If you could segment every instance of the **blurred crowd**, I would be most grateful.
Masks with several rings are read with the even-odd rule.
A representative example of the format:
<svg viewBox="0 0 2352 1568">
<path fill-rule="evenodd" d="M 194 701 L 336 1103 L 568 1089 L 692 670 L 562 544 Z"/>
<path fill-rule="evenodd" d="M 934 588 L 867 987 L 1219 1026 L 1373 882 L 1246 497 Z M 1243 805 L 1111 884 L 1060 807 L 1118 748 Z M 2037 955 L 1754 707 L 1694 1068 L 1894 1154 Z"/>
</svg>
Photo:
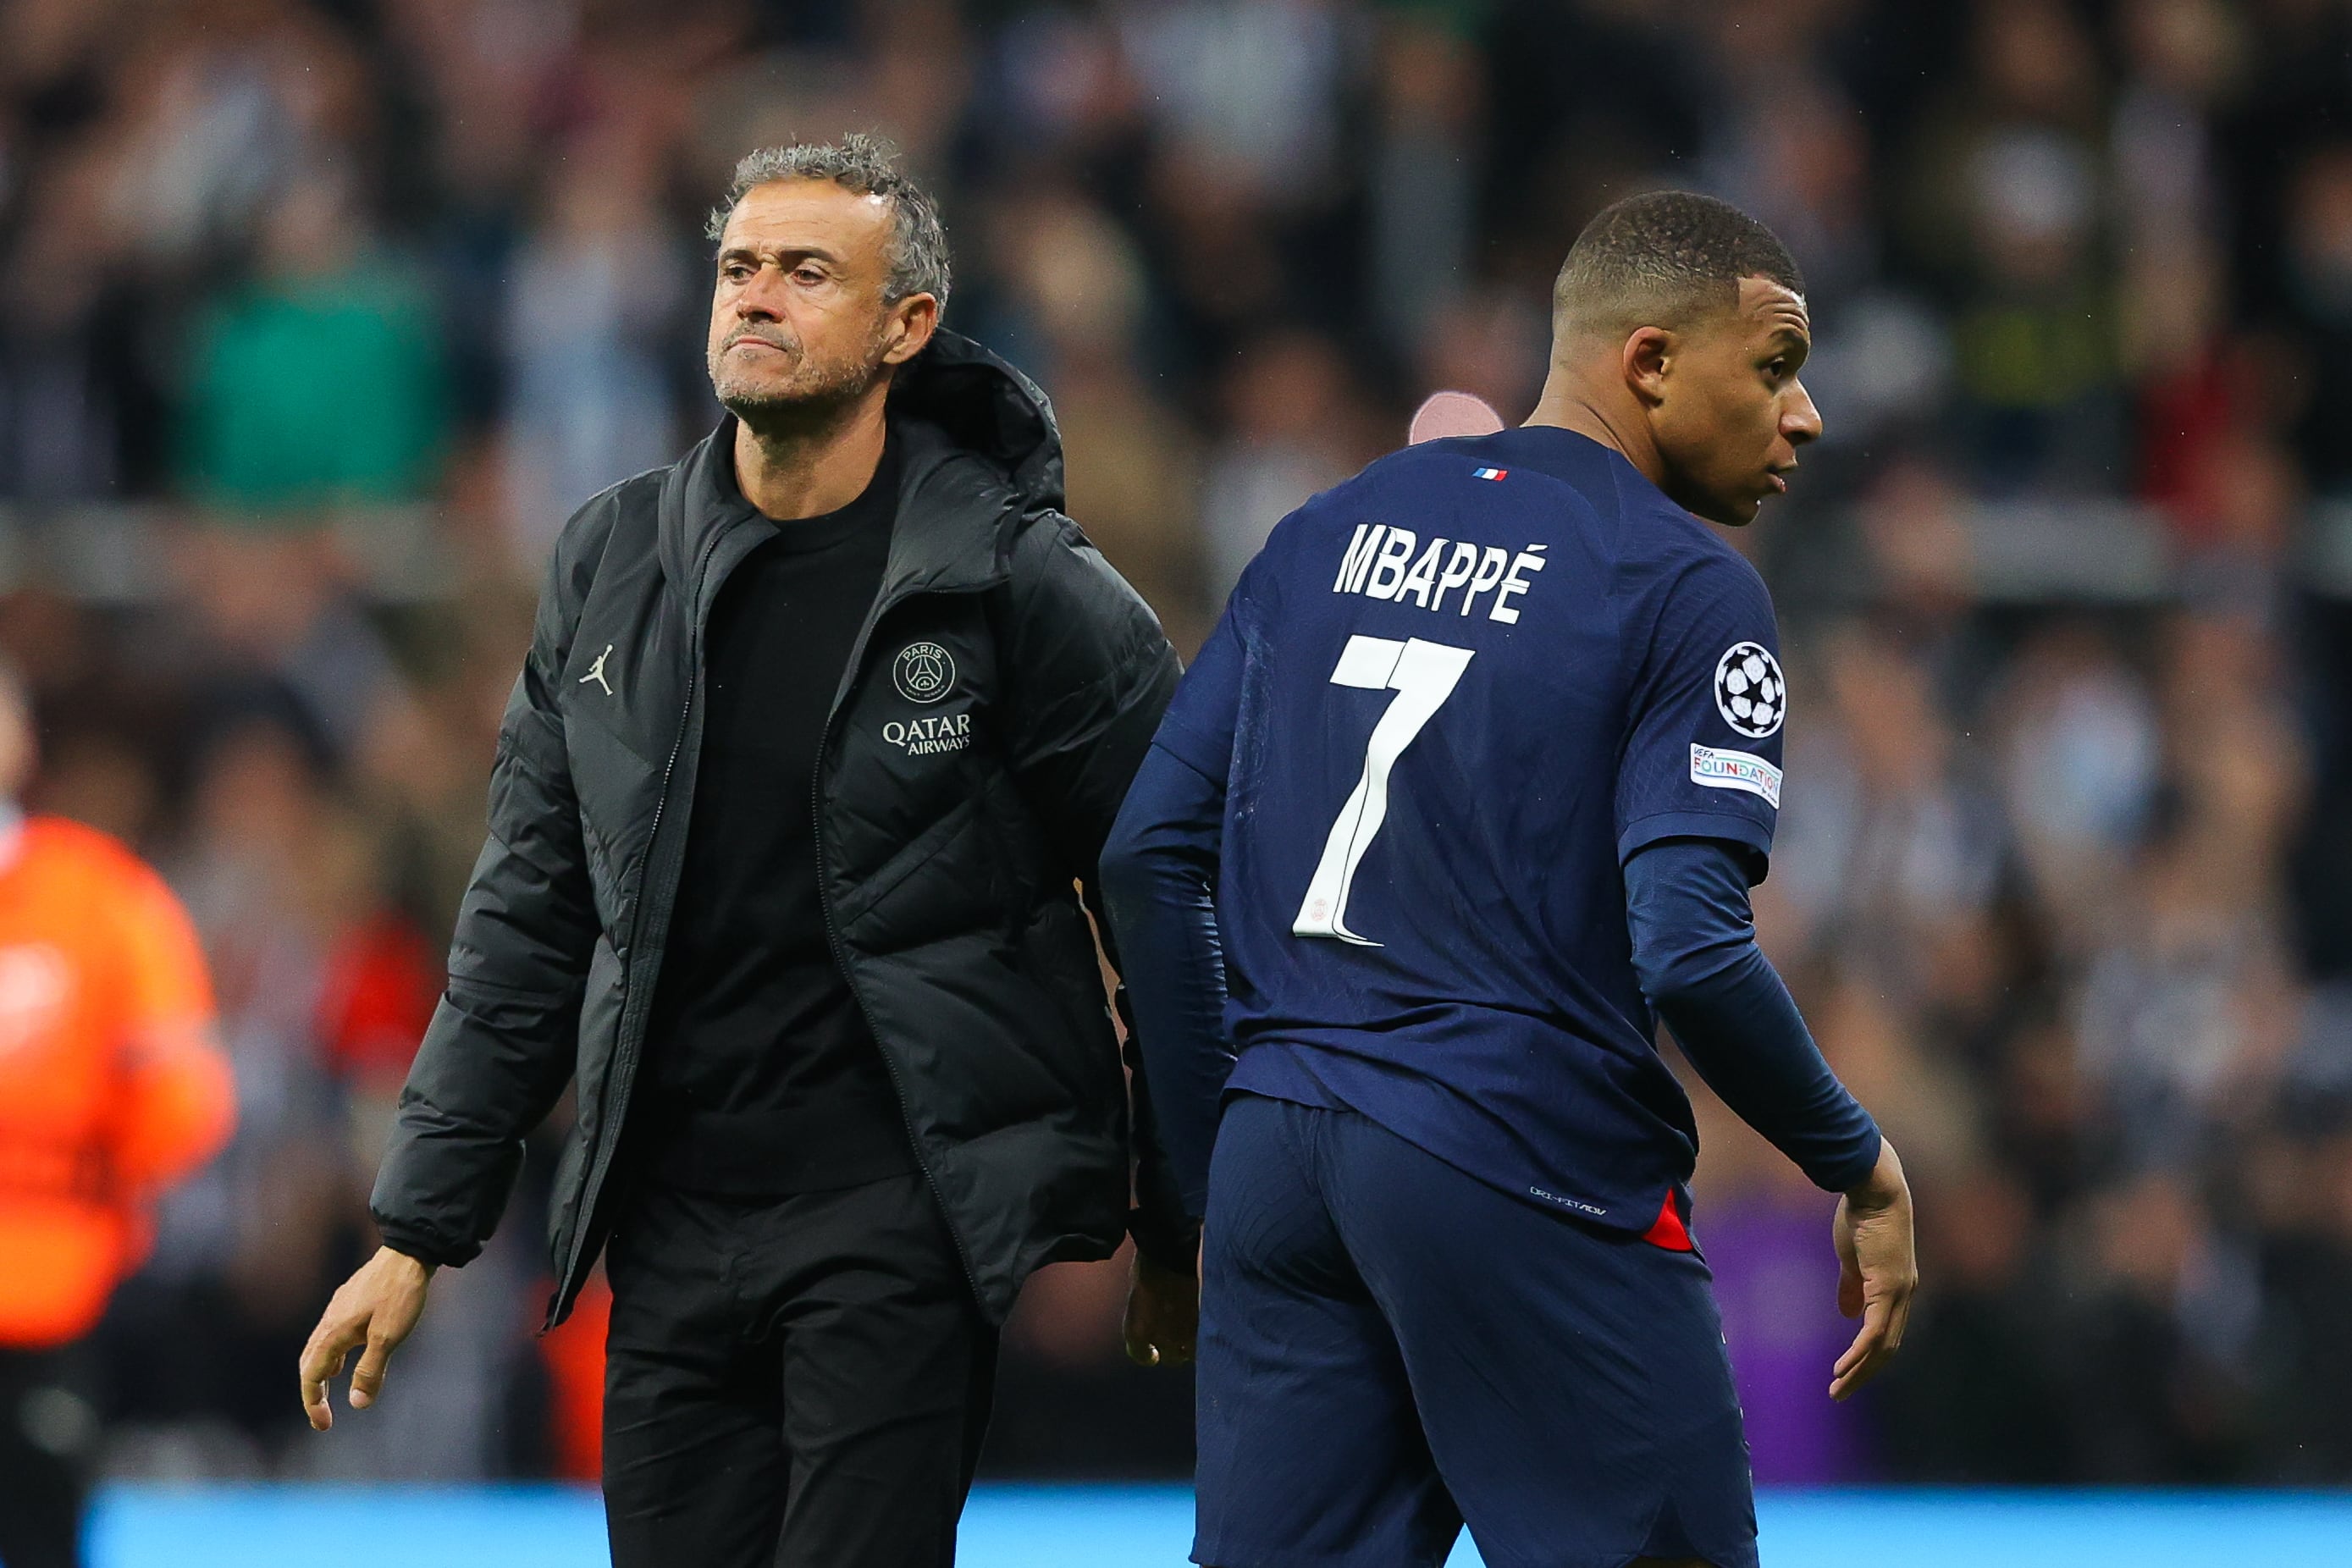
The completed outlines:
<svg viewBox="0 0 2352 1568">
<path fill-rule="evenodd" d="M 1827 440 L 1747 538 L 1780 595 L 1793 698 L 1785 814 L 1759 924 L 1832 1059 L 1905 1150 L 1921 1209 L 1924 1300 L 1897 1373 L 1851 1408 L 1822 1397 L 1837 1348 L 1827 1203 L 1705 1097 L 1697 1235 L 1717 1272 L 1761 1480 L 2352 1481 L 2352 584 L 2314 570 L 2352 502 L 2352 4 L 2329 0 L 4 0 L 0 30 L 0 644 L 36 691 L 46 754 L 31 804 L 121 834 L 165 868 L 205 933 L 240 1083 L 237 1142 L 163 1213 L 157 1252 L 105 1327 L 118 1472 L 454 1477 L 582 1472 L 593 1467 L 595 1308 L 552 1341 L 531 1337 L 547 1281 L 530 1174 L 491 1252 L 447 1274 L 380 1408 L 314 1437 L 294 1400 L 294 1353 L 332 1282 L 373 1244 L 363 1198 L 481 828 L 483 783 L 548 542 L 581 500 L 680 450 L 717 418 L 699 361 L 709 266 L 698 220 L 751 146 L 880 128 L 940 191 L 959 267 L 952 325 L 1029 370 L 1059 409 L 1074 514 L 1191 651 L 1266 530 L 1292 505 L 1396 443 L 1423 393 L 1455 386 L 1522 417 L 1543 374 L 1549 278 L 1584 219 L 1616 195 L 1660 184 L 1714 191 L 1771 223 L 1807 271 Z M 1119 1363 L 1115 1264 L 1042 1274 L 1012 1328 L 990 1469 L 1022 1474 L 1182 1473 L 1190 1388 Z M 431 569 L 391 575 L 354 542 L 368 524 L 408 529 Z M 65 567 L 103 538 L 137 558 L 105 593 Z M 2086 555 L 2055 576 L 1990 569 L 2023 536 L 2026 560 Z"/>
</svg>

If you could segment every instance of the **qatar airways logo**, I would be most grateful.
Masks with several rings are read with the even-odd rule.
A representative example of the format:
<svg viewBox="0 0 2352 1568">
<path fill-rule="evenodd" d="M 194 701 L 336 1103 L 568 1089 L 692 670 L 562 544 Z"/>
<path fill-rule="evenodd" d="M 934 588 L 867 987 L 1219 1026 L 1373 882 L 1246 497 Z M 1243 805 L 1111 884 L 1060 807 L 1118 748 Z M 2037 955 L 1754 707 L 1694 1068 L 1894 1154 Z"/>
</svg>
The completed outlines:
<svg viewBox="0 0 2352 1568">
<path fill-rule="evenodd" d="M 928 716 L 906 721 L 891 721 L 882 727 L 883 739 L 912 757 L 961 751 L 971 744 L 971 715 L 969 711 Z"/>
</svg>

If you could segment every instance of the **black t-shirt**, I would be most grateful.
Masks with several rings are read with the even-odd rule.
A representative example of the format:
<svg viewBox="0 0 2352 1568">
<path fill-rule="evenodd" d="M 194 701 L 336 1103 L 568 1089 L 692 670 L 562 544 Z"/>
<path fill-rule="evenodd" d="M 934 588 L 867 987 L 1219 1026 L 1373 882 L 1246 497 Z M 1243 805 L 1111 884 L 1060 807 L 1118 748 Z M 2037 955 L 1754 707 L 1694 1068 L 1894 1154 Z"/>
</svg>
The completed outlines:
<svg viewBox="0 0 2352 1568">
<path fill-rule="evenodd" d="M 731 571 L 712 608 L 704 640 L 704 723 L 685 859 L 648 1037 L 646 1168 L 656 1180 L 700 1190 L 768 1195 L 844 1187 L 915 1168 L 898 1097 L 878 1047 L 834 958 L 821 903 L 816 863 L 814 775 L 822 730 L 857 632 L 880 587 L 896 508 L 898 453 L 893 439 L 864 494 L 831 514 L 789 521 Z M 698 500 L 750 514 L 728 461 L 711 465 L 718 495 Z"/>
</svg>

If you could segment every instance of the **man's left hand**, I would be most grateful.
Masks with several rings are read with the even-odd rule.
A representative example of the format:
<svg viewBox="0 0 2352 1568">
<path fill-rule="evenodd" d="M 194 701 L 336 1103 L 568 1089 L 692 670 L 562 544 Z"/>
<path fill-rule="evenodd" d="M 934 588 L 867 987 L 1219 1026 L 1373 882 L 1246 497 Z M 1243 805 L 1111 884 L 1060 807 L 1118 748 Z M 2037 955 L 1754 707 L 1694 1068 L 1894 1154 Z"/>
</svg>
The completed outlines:
<svg viewBox="0 0 2352 1568">
<path fill-rule="evenodd" d="M 1149 1258 L 1139 1249 L 1136 1253 L 1124 1324 L 1125 1349 L 1129 1359 L 1141 1366 L 1180 1365 L 1192 1361 L 1199 1312 L 1199 1282 L 1196 1275 L 1171 1269 Z"/>
</svg>

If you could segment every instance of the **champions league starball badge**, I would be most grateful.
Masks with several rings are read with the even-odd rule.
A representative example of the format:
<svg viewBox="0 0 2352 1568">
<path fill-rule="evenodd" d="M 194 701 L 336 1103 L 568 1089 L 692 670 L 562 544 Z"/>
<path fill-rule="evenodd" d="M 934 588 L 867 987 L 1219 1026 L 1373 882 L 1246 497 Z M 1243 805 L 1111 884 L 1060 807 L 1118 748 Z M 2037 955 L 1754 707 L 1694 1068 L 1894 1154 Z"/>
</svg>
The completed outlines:
<svg viewBox="0 0 2352 1568">
<path fill-rule="evenodd" d="M 939 644 L 924 640 L 908 646 L 897 656 L 892 669 L 894 683 L 900 694 L 911 701 L 926 704 L 935 702 L 946 696 L 954 686 L 957 670 L 951 655 Z"/>
<path fill-rule="evenodd" d="M 1772 654 L 1758 643 L 1741 641 L 1724 653 L 1715 674 L 1715 700 L 1721 716 L 1735 731 L 1750 739 L 1765 739 L 1780 730 L 1786 712 L 1785 684 L 1782 672 Z"/>
</svg>

